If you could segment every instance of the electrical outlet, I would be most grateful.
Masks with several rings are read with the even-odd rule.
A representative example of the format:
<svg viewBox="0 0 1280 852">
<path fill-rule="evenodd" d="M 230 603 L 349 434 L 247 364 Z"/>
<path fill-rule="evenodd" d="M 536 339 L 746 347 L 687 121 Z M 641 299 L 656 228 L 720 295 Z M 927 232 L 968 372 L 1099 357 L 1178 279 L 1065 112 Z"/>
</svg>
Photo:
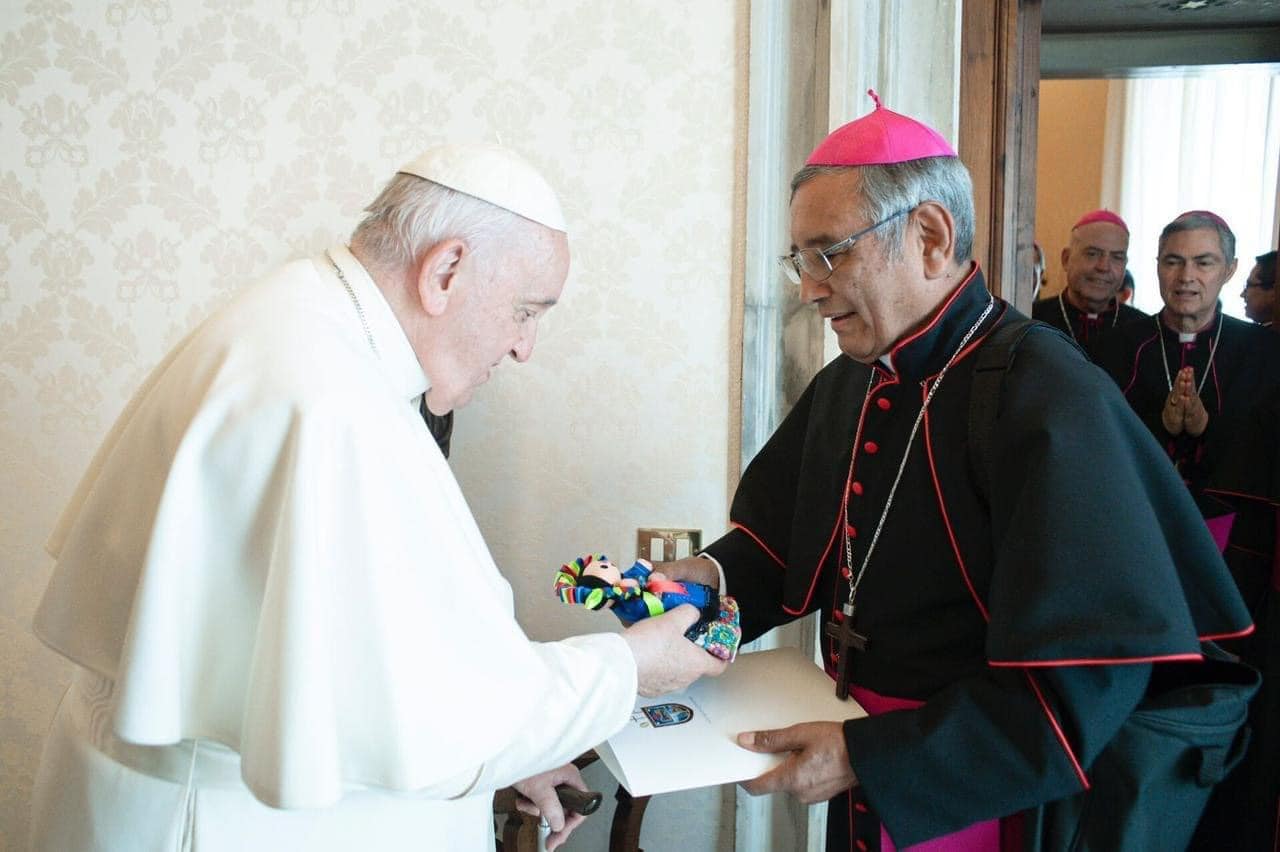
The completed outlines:
<svg viewBox="0 0 1280 852">
<path fill-rule="evenodd" d="M 637 529 L 637 556 L 651 562 L 670 561 L 694 555 L 701 549 L 701 530 L 689 528 L 671 528 L 647 527 Z"/>
</svg>

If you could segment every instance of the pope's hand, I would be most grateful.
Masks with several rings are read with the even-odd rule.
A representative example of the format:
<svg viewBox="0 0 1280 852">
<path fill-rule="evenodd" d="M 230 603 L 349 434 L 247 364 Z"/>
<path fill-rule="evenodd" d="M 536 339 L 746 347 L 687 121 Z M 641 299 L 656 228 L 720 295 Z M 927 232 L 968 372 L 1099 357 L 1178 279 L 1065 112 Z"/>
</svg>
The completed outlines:
<svg viewBox="0 0 1280 852">
<path fill-rule="evenodd" d="M 699 583 L 708 586 L 713 589 L 719 589 L 719 573 L 714 562 L 701 557 L 688 557 L 683 559 L 666 562 L 654 563 L 654 571 L 674 580 Z"/>
<path fill-rule="evenodd" d="M 651 697 L 682 689 L 700 677 L 706 675 L 720 675 L 728 665 L 696 645 L 683 635 L 699 618 L 699 610 L 688 604 L 682 604 L 671 611 L 636 622 L 621 634 L 629 644 L 637 665 L 638 691 L 642 696 Z"/>
<path fill-rule="evenodd" d="M 564 843 L 574 829 L 587 818 L 583 815 L 571 812 L 566 814 L 555 791 L 556 785 L 565 784 L 582 791 L 588 790 L 576 766 L 567 764 L 524 780 L 512 785 L 523 799 L 517 798 L 516 806 L 521 812 L 546 819 L 552 830 L 546 840 L 546 848 L 551 851 Z"/>
<path fill-rule="evenodd" d="M 857 779 L 850 766 L 842 724 L 835 722 L 812 722 L 794 725 L 786 728 L 743 733 L 738 736 L 738 744 L 751 751 L 769 753 L 788 752 L 783 763 L 766 773 L 741 785 L 753 796 L 783 791 L 790 793 L 803 803 L 810 804 L 825 801 L 857 784 Z"/>
</svg>

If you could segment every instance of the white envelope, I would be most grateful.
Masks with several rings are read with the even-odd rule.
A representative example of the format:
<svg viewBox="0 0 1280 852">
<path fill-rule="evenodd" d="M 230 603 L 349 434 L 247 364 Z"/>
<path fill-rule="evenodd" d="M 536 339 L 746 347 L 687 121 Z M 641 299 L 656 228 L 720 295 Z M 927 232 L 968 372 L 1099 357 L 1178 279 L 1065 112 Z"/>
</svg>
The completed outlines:
<svg viewBox="0 0 1280 852">
<path fill-rule="evenodd" d="M 798 648 L 785 648 L 739 655 L 720 678 L 703 678 L 684 691 L 655 698 L 638 698 L 628 725 L 595 750 L 604 764 L 634 797 L 743 781 L 756 777 L 784 761 L 785 754 L 757 754 L 736 745 L 737 733 L 776 728 L 809 721 L 840 721 L 867 715 L 853 698 L 842 701 L 835 696 L 833 681 Z"/>
</svg>

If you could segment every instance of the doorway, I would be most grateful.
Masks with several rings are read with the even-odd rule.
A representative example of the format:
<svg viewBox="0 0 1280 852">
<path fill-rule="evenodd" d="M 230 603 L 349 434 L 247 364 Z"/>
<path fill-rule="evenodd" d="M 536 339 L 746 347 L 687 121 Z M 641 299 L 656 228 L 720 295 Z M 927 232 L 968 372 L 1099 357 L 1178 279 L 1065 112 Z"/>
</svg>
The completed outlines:
<svg viewBox="0 0 1280 852">
<path fill-rule="evenodd" d="M 1148 314 L 1161 307 L 1154 271 L 1157 235 L 1164 224 L 1186 209 L 1211 209 L 1226 217 L 1237 237 L 1239 270 L 1223 290 L 1223 311 L 1243 319 L 1243 304 L 1237 297 L 1256 255 L 1275 248 L 1278 222 L 1277 168 L 1280 164 L 1280 8 L 1262 2 L 1090 2 L 1043 0 L 1036 182 L 1035 237 L 1046 258 L 1046 285 L 1040 297 L 1055 295 L 1066 284 L 1059 259 L 1073 223 L 1083 212 L 1102 207 L 1119 213 L 1130 226 L 1130 270 L 1136 283 L 1132 304 Z"/>
</svg>

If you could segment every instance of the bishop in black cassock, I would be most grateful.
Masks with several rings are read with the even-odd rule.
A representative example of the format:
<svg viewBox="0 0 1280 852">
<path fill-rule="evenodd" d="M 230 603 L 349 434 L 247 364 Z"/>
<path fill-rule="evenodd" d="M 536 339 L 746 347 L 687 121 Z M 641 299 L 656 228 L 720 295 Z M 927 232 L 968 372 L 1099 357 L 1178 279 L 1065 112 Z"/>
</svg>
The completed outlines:
<svg viewBox="0 0 1280 852">
<path fill-rule="evenodd" d="M 1128 254 L 1129 233 L 1127 225 L 1120 216 L 1108 210 L 1095 210 L 1083 215 L 1072 228 L 1069 245 L 1063 249 L 1061 259 L 1067 281 L 1065 290 L 1056 295 L 1036 301 L 1032 307 L 1032 317 L 1060 329 L 1067 334 L 1088 354 L 1092 355 L 1098 340 L 1106 331 L 1145 316 L 1141 311 L 1121 302 L 1118 296 L 1124 277 Z"/>
<path fill-rule="evenodd" d="M 1277 659 L 1274 606 L 1280 579 L 1276 572 L 1276 508 L 1280 495 L 1274 475 L 1277 438 L 1276 396 L 1280 393 L 1280 338 L 1265 328 L 1224 315 L 1217 297 L 1235 270 L 1234 236 L 1223 219 L 1206 211 L 1190 211 L 1171 222 L 1161 235 L 1157 270 L 1165 307 L 1154 317 L 1108 334 L 1099 344 L 1096 356 L 1164 451 L 1207 516 L 1232 517 L 1223 555 L 1258 628 L 1256 634 L 1224 646 L 1264 672 L 1264 686 L 1252 712 L 1253 742 L 1245 764 L 1228 778 L 1206 812 L 1206 827 L 1197 840 L 1197 849 L 1267 849 L 1280 842 L 1280 710 L 1275 700 Z"/>
<path fill-rule="evenodd" d="M 827 849 L 892 848 L 946 835 L 967 849 L 998 849 L 1039 830 L 1013 816 L 1051 801 L 1086 795 L 1092 765 L 1160 671 L 1201 658 L 1201 639 L 1248 634 L 1250 621 L 1191 499 L 1157 445 L 1114 387 L 1066 338 L 1041 327 L 1026 335 L 1008 372 L 994 424 L 995 459 L 979 482 L 968 438 L 974 364 L 993 331 L 1017 315 L 1005 302 L 992 296 L 970 254 L 973 212 L 968 175 L 945 141 L 923 125 L 878 106 L 873 113 L 832 133 L 793 181 L 791 253 L 781 259 L 785 271 L 830 323 L 844 353 L 820 372 L 745 472 L 731 509 L 732 530 L 696 558 L 662 566 L 669 574 L 719 581 L 712 560 L 741 607 L 745 640 L 816 610 L 824 621 L 822 652 L 829 673 L 848 672 L 850 693 L 870 712 L 869 717 L 745 735 L 749 748 L 790 753 L 782 766 L 744 786 L 753 793 L 787 790 L 805 802 L 829 798 Z"/>
</svg>

